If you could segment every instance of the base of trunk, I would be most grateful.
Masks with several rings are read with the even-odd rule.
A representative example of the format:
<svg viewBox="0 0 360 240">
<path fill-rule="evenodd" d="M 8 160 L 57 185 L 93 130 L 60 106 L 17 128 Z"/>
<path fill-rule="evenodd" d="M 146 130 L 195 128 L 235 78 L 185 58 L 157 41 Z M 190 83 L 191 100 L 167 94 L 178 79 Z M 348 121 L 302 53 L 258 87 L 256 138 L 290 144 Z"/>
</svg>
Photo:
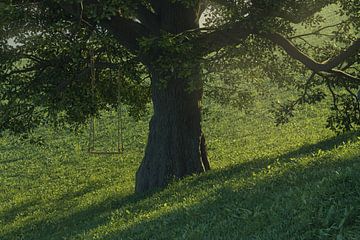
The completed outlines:
<svg viewBox="0 0 360 240">
<path fill-rule="evenodd" d="M 150 125 L 150 132 L 144 158 L 136 174 L 136 182 L 135 191 L 138 193 L 142 193 L 165 187 L 172 179 L 180 179 L 186 176 L 197 174 L 210 170 L 210 166 L 207 155 L 206 149 L 205 138 L 201 132 L 193 131 L 189 131 L 188 126 L 182 126 L 178 124 L 172 127 L 165 125 L 160 119 L 152 118 Z"/>
</svg>

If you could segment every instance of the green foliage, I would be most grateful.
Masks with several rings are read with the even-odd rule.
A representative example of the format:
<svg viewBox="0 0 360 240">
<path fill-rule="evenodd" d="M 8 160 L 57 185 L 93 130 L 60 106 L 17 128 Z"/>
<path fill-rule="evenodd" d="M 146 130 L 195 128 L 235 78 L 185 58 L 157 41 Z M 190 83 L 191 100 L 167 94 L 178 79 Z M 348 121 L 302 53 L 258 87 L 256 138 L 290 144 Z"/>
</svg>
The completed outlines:
<svg viewBox="0 0 360 240">
<path fill-rule="evenodd" d="M 157 83 L 157 87 L 165 89 L 169 82 L 180 79 L 187 82 L 187 89 L 190 91 L 194 91 L 201 88 L 202 83 L 199 83 L 199 79 L 193 77 L 194 75 L 198 76 L 199 72 L 201 59 L 199 56 L 197 51 L 192 44 L 186 43 L 189 38 L 189 35 L 177 35 L 164 33 L 161 37 L 143 39 L 140 43 L 140 49 L 141 55 L 148 56 L 148 61 L 151 62 L 151 69 L 156 77 L 160 79 L 160 83 Z"/>
<path fill-rule="evenodd" d="M 29 21 L 27 25 L 31 32 L 18 29 L 21 33 L 17 32 L 15 40 L 16 46 L 10 46 L 7 42 L 1 46 L 1 68 L 0 77 L 1 81 L 0 98 L 6 100 L 0 102 L 0 130 L 9 129 L 15 132 L 21 132 L 32 129 L 43 122 L 49 122 L 57 124 L 64 122 L 75 124 L 84 123 L 89 116 L 97 114 L 99 110 L 118 106 L 118 90 L 121 94 L 121 101 L 129 106 L 134 116 L 138 116 L 143 113 L 146 105 L 149 101 L 149 83 L 143 80 L 147 74 L 143 65 L 105 32 L 95 34 L 91 31 L 71 22 L 65 21 L 48 23 L 53 20 L 44 17 L 44 22 L 39 26 L 37 22 Z M 92 84 L 90 77 L 91 68 L 90 64 L 91 60 L 90 52 L 94 53 L 96 77 L 96 86 Z M 28 21 L 26 16 L 19 20 L 19 27 L 22 21 Z M 43 23 L 46 27 L 46 30 L 40 28 Z M 12 22 L 9 27 L 18 23 Z M 4 40 L 13 35 L 7 35 Z M 96 87 L 96 92 L 92 91 Z"/>
<path fill-rule="evenodd" d="M 142 66 L 133 64 L 133 65 L 124 64 L 120 71 L 103 70 L 98 72 L 95 86 L 90 82 L 89 75 L 89 59 L 77 58 L 70 59 L 65 57 L 58 62 L 54 60 L 51 67 L 44 69 L 41 75 L 26 74 L 23 81 L 18 81 L 19 91 L 14 90 L 12 85 L 20 77 L 24 76 L 22 73 L 14 75 L 5 82 L 3 86 L 4 92 L 1 99 L 8 99 L 1 102 L 3 128 L 9 128 L 16 132 L 20 132 L 25 129 L 16 129 L 12 121 L 15 119 L 18 121 L 28 121 L 29 116 L 34 115 L 35 111 L 40 111 L 39 119 L 53 120 L 55 122 L 61 121 L 60 117 L 63 116 L 66 122 L 75 123 L 82 123 L 86 120 L 88 116 L 96 114 L 99 109 L 103 109 L 109 106 L 116 108 L 118 104 L 118 94 L 121 94 L 121 101 L 129 105 L 133 111 L 133 115 L 139 115 L 144 111 L 144 107 L 149 100 L 148 82 L 143 81 L 144 77 L 139 75 L 136 79 L 132 74 L 132 81 L 128 76 L 134 72 L 141 73 Z M 10 111 L 11 103 L 17 102 L 17 111 Z M 33 80 L 40 84 L 35 85 L 27 78 L 34 77 Z M 46 82 L 47 79 L 52 79 L 52 82 Z M 33 63 L 28 63 L 31 69 Z M 93 92 L 93 87 L 96 87 L 96 92 Z M 41 63 L 36 63 L 35 66 L 41 65 Z M 29 88 L 19 90 L 26 86 Z M 99 54 L 98 59 L 103 58 Z M 35 123 L 34 120 L 28 123 Z M 25 128 L 30 126 L 23 125 Z"/>
<path fill-rule="evenodd" d="M 209 85 L 209 90 L 204 92 L 220 101 L 244 108 L 251 105 L 258 93 L 266 92 L 267 80 L 293 91 L 299 91 L 305 87 L 304 80 L 310 73 L 302 66 L 272 43 L 262 37 L 261 33 L 276 32 L 290 38 L 297 34 L 300 28 L 302 33 L 314 31 L 312 36 L 305 36 L 292 39 L 298 48 L 319 62 L 324 61 L 340 52 L 357 38 L 359 33 L 359 5 L 356 0 L 328 0 L 314 1 L 284 0 L 280 1 L 258 0 L 248 1 L 218 0 L 208 1 L 207 30 L 201 31 L 197 28 L 198 15 L 205 1 L 179 0 L 169 2 L 163 5 L 141 0 L 136 1 L 122 0 L 88 1 L 83 0 L 17 1 L 1 1 L 0 10 L 0 98 L 0 133 L 7 129 L 17 132 L 30 130 L 44 122 L 67 122 L 75 124 L 84 123 L 89 117 L 110 106 L 116 108 L 117 98 L 116 89 L 121 86 L 121 101 L 131 107 L 133 115 L 138 116 L 143 112 L 150 99 L 150 85 L 147 77 L 154 68 L 163 80 L 174 78 L 191 78 L 201 65 L 203 75 L 202 82 L 189 80 L 188 90 L 200 89 L 204 85 Z M 199 49 L 209 47 L 196 45 L 197 41 L 244 20 L 243 25 L 255 31 L 249 37 L 204 55 Z M 325 81 L 318 81 L 310 86 L 315 88 L 313 92 L 333 84 L 334 91 L 344 91 L 344 79 L 328 75 Z M 90 52 L 94 52 L 96 60 L 97 83 L 96 94 L 93 93 L 89 74 Z M 358 77 L 359 55 L 345 61 L 341 70 Z M 323 8 L 330 12 L 330 19 L 317 14 Z M 334 25 L 325 32 L 315 30 L 328 25 Z M 334 123 L 331 128 L 338 130 L 345 128 L 343 124 L 338 125 Z M 353 114 L 350 118 L 357 120 L 351 123 L 357 126 L 358 116 Z M 352 84 L 349 88 L 354 92 L 359 84 Z M 319 39 L 315 45 L 310 41 L 313 36 Z M 187 23 L 183 31 L 180 27 L 181 23 Z M 224 40 L 237 36 L 224 36 Z M 341 20 L 339 24 L 334 24 L 334 20 Z M 15 46 L 10 43 L 9 39 L 15 42 Z M 224 84 L 225 89 L 218 88 Z M 179 10 L 182 14 L 175 14 Z M 149 16 L 155 16 L 155 20 Z"/>
</svg>

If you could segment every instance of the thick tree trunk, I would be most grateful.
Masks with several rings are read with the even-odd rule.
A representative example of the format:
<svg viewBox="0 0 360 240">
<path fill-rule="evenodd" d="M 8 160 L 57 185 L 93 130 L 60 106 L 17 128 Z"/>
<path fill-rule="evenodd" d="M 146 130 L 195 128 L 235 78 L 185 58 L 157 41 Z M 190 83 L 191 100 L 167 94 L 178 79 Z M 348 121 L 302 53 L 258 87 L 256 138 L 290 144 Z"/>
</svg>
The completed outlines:
<svg viewBox="0 0 360 240">
<path fill-rule="evenodd" d="M 166 87 L 156 73 L 152 73 L 152 94 L 154 110 L 154 114 L 151 120 L 149 136 L 144 158 L 136 174 L 136 192 L 146 192 L 154 189 L 163 187 L 172 179 L 177 178 L 181 178 L 188 175 L 200 173 L 210 169 L 206 151 L 205 139 L 202 133 L 201 124 L 201 108 L 200 103 L 202 96 L 202 89 L 189 91 L 188 86 L 189 81 L 194 81 L 194 76 L 189 79 L 180 79 L 176 77 L 167 81 Z M 195 74 L 195 78 L 200 78 L 199 74 Z"/>
</svg>

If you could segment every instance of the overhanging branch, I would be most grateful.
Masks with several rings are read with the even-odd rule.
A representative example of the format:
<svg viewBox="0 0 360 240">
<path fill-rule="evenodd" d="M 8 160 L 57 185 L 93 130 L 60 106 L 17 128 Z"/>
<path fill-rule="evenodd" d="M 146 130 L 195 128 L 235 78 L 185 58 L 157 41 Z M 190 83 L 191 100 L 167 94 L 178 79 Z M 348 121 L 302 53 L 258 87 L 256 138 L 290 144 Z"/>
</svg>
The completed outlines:
<svg viewBox="0 0 360 240">
<path fill-rule="evenodd" d="M 129 19 L 119 16 L 113 16 L 109 20 L 105 20 L 101 21 L 101 25 L 107 29 L 120 41 L 122 45 L 129 49 L 129 50 L 134 52 L 139 50 L 138 39 L 144 37 L 149 36 L 150 32 L 146 28 L 146 27 L 141 24 Z"/>
<path fill-rule="evenodd" d="M 148 28 L 151 32 L 157 35 L 159 33 L 160 29 L 160 25 L 159 20 L 157 15 L 143 5 L 138 5 L 137 8 L 136 13 L 137 11 L 137 17 L 144 26 Z"/>
<path fill-rule="evenodd" d="M 137 39 L 148 36 L 150 33 L 146 27 L 140 23 L 134 21 L 134 20 L 123 17 L 118 13 L 108 19 L 104 19 L 100 20 L 99 24 L 95 24 L 89 17 L 83 15 L 83 12 L 79 12 L 79 6 L 76 4 L 60 4 L 60 7 L 68 14 L 76 18 L 81 18 L 80 20 L 87 23 L 94 28 L 94 26 L 99 25 L 103 27 L 113 34 L 117 38 L 121 44 L 129 50 L 135 53 L 139 48 Z"/>
<path fill-rule="evenodd" d="M 199 51 L 203 55 L 216 51 L 224 47 L 237 44 L 251 35 L 257 32 L 254 28 L 251 27 L 252 25 L 249 20 L 250 19 L 245 19 L 245 20 L 231 24 L 232 25 L 224 26 L 218 30 L 198 35 L 200 36 L 192 40 Z"/>
<path fill-rule="evenodd" d="M 345 21 L 341 21 L 343 22 L 339 22 L 339 23 L 326 26 L 319 28 L 314 31 L 306 33 L 293 36 L 289 38 L 291 40 L 292 39 L 305 37 L 307 36 L 320 35 L 320 32 L 329 28 L 335 27 L 345 23 Z"/>
<path fill-rule="evenodd" d="M 276 33 L 271 33 L 267 34 L 259 35 L 270 40 L 277 45 L 284 49 L 286 53 L 306 66 L 306 67 L 315 72 L 325 72 L 330 73 L 347 78 L 360 84 L 360 79 L 347 73 L 337 69 L 335 69 L 336 67 L 350 57 L 355 55 L 359 53 L 360 45 L 360 38 L 353 42 L 353 44 L 336 56 L 322 63 L 317 62 L 307 55 L 299 50 L 293 43 L 280 34 Z"/>
</svg>

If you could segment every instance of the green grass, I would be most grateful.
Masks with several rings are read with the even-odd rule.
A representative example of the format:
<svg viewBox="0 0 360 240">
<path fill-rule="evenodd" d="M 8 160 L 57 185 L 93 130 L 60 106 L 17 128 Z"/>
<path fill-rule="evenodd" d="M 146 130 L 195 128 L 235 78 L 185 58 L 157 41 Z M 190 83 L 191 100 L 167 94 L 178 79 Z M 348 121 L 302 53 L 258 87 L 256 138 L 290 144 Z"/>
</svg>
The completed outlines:
<svg viewBox="0 0 360 240">
<path fill-rule="evenodd" d="M 75 134 L 65 130 L 54 131 L 46 128 L 39 130 L 29 140 L 21 141 L 12 135 L 0 138 L 0 239 L 37 239 L 233 239 L 360 239 L 360 150 L 359 133 L 337 136 L 324 128 L 325 108 L 321 106 L 307 107 L 290 124 L 276 128 L 269 113 L 258 108 L 251 113 L 246 114 L 210 103 L 204 123 L 213 170 L 207 173 L 171 183 L 169 187 L 146 196 L 134 195 L 134 175 L 142 157 L 147 131 L 147 117 L 139 122 L 132 122 L 130 118 L 125 118 L 125 153 L 121 156 L 99 156 L 86 154 L 87 132 Z"/>
</svg>

